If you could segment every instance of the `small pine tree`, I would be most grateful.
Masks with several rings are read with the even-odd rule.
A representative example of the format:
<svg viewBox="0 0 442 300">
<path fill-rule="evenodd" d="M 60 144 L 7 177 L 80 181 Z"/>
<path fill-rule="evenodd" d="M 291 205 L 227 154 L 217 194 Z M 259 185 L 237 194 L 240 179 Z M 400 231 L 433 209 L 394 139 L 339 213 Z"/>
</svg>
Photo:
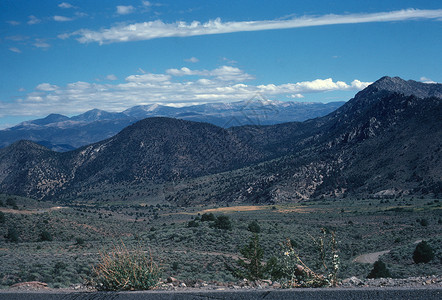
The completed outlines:
<svg viewBox="0 0 442 300">
<path fill-rule="evenodd" d="M 264 252 L 260 245 L 258 235 L 254 234 L 251 238 L 249 244 L 244 246 L 240 251 L 242 255 L 246 260 L 242 259 L 238 259 L 237 262 L 239 268 L 228 267 L 234 276 L 241 279 L 256 280 L 264 278 L 265 267 L 262 263 Z"/>
<path fill-rule="evenodd" d="M 414 252 L 413 253 L 413 259 L 415 263 L 427 263 L 431 261 L 434 257 L 434 252 L 432 248 L 426 241 L 421 241 L 416 247 Z"/>
<path fill-rule="evenodd" d="M 0 224 L 6 223 L 5 222 L 5 214 L 2 212 L 0 212 Z"/>
<path fill-rule="evenodd" d="M 373 268 L 369 274 L 368 274 L 367 278 L 391 278 L 391 276 L 390 272 L 384 263 L 380 260 L 379 260 L 374 263 Z"/>
</svg>

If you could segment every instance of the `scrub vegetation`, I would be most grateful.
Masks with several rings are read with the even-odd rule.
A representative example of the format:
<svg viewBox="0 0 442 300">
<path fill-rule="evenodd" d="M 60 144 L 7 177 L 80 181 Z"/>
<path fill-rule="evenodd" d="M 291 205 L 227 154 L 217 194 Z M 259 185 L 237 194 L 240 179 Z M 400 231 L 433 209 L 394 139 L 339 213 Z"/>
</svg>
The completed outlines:
<svg viewBox="0 0 442 300">
<path fill-rule="evenodd" d="M 0 194 L 1 207 L 0 238 L 0 283 L 3 288 L 19 282 L 36 280 L 48 283 L 50 287 L 68 287 L 74 284 L 95 282 L 104 289 L 114 289 L 103 280 L 104 265 L 111 266 L 115 259 L 123 258 L 128 265 L 141 257 L 145 267 L 154 269 L 149 286 L 153 286 L 157 280 L 172 276 L 180 280 L 238 281 L 226 265 L 235 267 L 241 258 L 247 265 L 251 262 L 245 248 L 259 250 L 258 260 L 271 269 L 249 268 L 251 279 L 259 277 L 276 279 L 280 275 L 274 266 L 280 264 L 285 252 L 294 251 L 315 274 L 325 274 L 327 280 L 335 280 L 326 274 L 333 274 L 333 253 L 339 256 L 339 266 L 335 273 L 337 280 L 354 276 L 365 278 L 373 268 L 372 264 L 357 263 L 353 260 L 361 254 L 390 250 L 379 258 L 387 267 L 391 277 L 403 278 L 411 276 L 440 275 L 442 268 L 442 203 L 436 199 L 407 198 L 373 199 L 357 198 L 309 200 L 291 204 L 257 205 L 228 204 L 207 206 L 179 207 L 166 202 L 149 205 L 144 202 L 91 202 L 54 203 Z M 324 253 L 327 257 L 327 269 L 323 268 L 320 249 L 322 230 L 328 233 L 334 232 L 334 250 Z M 432 251 L 432 259 L 416 263 L 414 259 L 418 243 L 424 240 Z M 419 246 L 419 256 L 428 257 L 428 247 Z M 134 284 L 123 285 L 117 289 L 136 289 Z M 323 239 L 324 246 L 331 245 L 329 240 Z M 123 244 L 125 248 L 120 252 L 116 246 Z"/>
</svg>

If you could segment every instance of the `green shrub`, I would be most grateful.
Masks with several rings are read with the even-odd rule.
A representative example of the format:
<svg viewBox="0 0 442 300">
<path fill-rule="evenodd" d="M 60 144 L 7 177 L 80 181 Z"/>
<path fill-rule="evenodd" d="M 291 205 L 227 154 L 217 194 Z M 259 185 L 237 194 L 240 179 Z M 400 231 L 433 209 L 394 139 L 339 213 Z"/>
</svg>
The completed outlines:
<svg viewBox="0 0 442 300">
<path fill-rule="evenodd" d="M 420 221 L 420 225 L 425 227 L 429 225 L 429 223 L 427 219 L 421 219 Z"/>
<path fill-rule="evenodd" d="M 187 227 L 191 228 L 192 227 L 199 227 L 199 223 L 197 221 L 193 220 L 192 220 L 187 223 Z"/>
<path fill-rule="evenodd" d="M 213 225 L 214 228 L 225 230 L 232 230 L 232 224 L 229 217 L 227 216 L 218 216 L 215 221 Z"/>
<path fill-rule="evenodd" d="M 177 271 L 179 268 L 179 262 L 176 262 L 176 261 L 172 263 L 171 268 L 173 271 Z"/>
<path fill-rule="evenodd" d="M 10 227 L 8 230 L 7 234 L 6 234 L 5 238 L 11 242 L 18 242 L 19 240 L 19 234 L 15 228 L 14 227 Z"/>
<path fill-rule="evenodd" d="M 414 252 L 413 253 L 413 259 L 415 263 L 427 263 L 433 259 L 434 257 L 434 252 L 432 248 L 426 241 L 421 241 L 416 247 Z"/>
<path fill-rule="evenodd" d="M 374 263 L 373 268 L 369 274 L 368 273 L 367 278 L 390 278 L 391 276 L 390 272 L 385 264 L 380 260 L 379 260 Z"/>
<path fill-rule="evenodd" d="M 275 256 L 273 256 L 267 261 L 266 266 L 266 273 L 268 273 L 271 279 L 275 281 L 278 281 L 284 277 L 284 273 L 282 267 L 279 263 L 278 258 Z"/>
<path fill-rule="evenodd" d="M 85 244 L 85 240 L 82 238 L 78 237 L 76 238 L 76 242 L 75 244 L 79 246 L 81 246 Z"/>
<path fill-rule="evenodd" d="M 215 217 L 213 213 L 205 213 L 201 216 L 201 220 L 202 222 L 209 221 L 215 221 L 216 218 Z"/>
<path fill-rule="evenodd" d="M 5 214 L 2 212 L 0 212 L 0 224 L 6 223 L 5 222 Z"/>
<path fill-rule="evenodd" d="M 52 241 L 53 239 L 51 235 L 48 231 L 42 231 L 40 234 L 40 241 Z"/>
<path fill-rule="evenodd" d="M 8 198 L 6 201 L 6 205 L 9 206 L 16 207 L 17 205 L 15 199 L 11 198 Z"/>
<path fill-rule="evenodd" d="M 59 261 L 54 265 L 52 272 L 53 275 L 59 275 L 67 268 L 67 264 L 63 262 Z"/>
<path fill-rule="evenodd" d="M 249 231 L 253 233 L 260 233 L 261 231 L 261 230 L 260 226 L 256 220 L 249 223 L 248 227 L 248 231 Z"/>
<path fill-rule="evenodd" d="M 116 247 L 111 253 L 101 253 L 101 261 L 93 270 L 96 277 L 95 282 L 96 288 L 99 290 L 113 291 L 128 290 L 147 290 L 155 288 L 159 282 L 161 274 L 161 270 L 158 265 L 154 262 L 152 256 L 144 251 L 140 248 L 130 251 L 124 245 Z"/>
</svg>

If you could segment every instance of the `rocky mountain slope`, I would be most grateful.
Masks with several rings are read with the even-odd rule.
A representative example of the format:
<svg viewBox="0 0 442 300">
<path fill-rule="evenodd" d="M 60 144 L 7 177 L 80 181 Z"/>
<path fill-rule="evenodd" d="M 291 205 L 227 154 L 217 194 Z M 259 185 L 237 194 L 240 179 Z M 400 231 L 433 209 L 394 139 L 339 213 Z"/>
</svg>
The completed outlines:
<svg viewBox="0 0 442 300">
<path fill-rule="evenodd" d="M 151 118 L 137 122 L 110 139 L 66 153 L 56 153 L 30 142 L 19 142 L 0 150 L 0 190 L 4 192 L 22 194 L 39 198 L 68 195 L 73 198 L 88 190 L 122 184 L 132 184 L 186 182 L 167 196 L 169 200 L 183 203 L 212 201 L 266 202 L 297 201 L 301 199 L 320 197 L 345 197 L 349 195 L 391 196 L 413 194 L 423 194 L 442 195 L 442 84 L 426 84 L 394 78 L 384 77 L 362 91 L 336 111 L 326 116 L 302 122 L 294 122 L 268 126 L 243 126 L 226 129 L 210 124 L 165 118 Z"/>
<path fill-rule="evenodd" d="M 59 114 L 52 114 L 44 118 L 25 122 L 13 127 L 0 131 L 0 148 L 22 139 L 31 140 L 59 152 L 69 151 L 80 147 L 112 137 L 124 128 L 139 120 L 150 117 L 168 117 L 199 122 L 210 123 L 225 128 L 234 126 L 251 124 L 258 125 L 270 125 L 293 121 L 301 121 L 326 115 L 341 106 L 345 102 L 317 103 L 285 102 L 265 100 L 257 98 L 246 101 L 196 105 L 176 108 L 156 104 L 136 106 L 128 109 L 120 113 L 110 112 L 94 109 L 70 118 Z"/>
</svg>

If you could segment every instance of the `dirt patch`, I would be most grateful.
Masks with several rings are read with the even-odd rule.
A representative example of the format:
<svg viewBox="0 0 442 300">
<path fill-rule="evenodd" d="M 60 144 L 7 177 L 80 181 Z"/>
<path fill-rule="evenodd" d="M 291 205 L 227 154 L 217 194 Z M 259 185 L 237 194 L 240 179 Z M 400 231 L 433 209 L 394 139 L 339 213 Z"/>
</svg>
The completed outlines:
<svg viewBox="0 0 442 300">
<path fill-rule="evenodd" d="M 271 207 L 267 206 L 233 206 L 231 207 L 225 207 L 209 209 L 204 210 L 199 212 L 200 213 L 209 213 L 220 212 L 224 213 L 241 212 L 251 211 L 266 210 L 271 209 Z"/>
<path fill-rule="evenodd" d="M 372 264 L 378 260 L 380 256 L 381 256 L 390 252 L 390 250 L 386 250 L 382 251 L 376 252 L 371 253 L 363 254 L 356 257 L 353 261 L 359 263 L 368 263 Z"/>
<path fill-rule="evenodd" d="M 0 211 L 5 213 L 20 214 L 28 215 L 37 214 L 47 213 L 53 211 L 62 210 L 60 209 L 64 209 L 67 207 L 63 207 L 57 206 L 58 207 L 54 207 L 42 209 L 24 210 L 19 210 L 7 208 L 0 208 Z"/>
</svg>

